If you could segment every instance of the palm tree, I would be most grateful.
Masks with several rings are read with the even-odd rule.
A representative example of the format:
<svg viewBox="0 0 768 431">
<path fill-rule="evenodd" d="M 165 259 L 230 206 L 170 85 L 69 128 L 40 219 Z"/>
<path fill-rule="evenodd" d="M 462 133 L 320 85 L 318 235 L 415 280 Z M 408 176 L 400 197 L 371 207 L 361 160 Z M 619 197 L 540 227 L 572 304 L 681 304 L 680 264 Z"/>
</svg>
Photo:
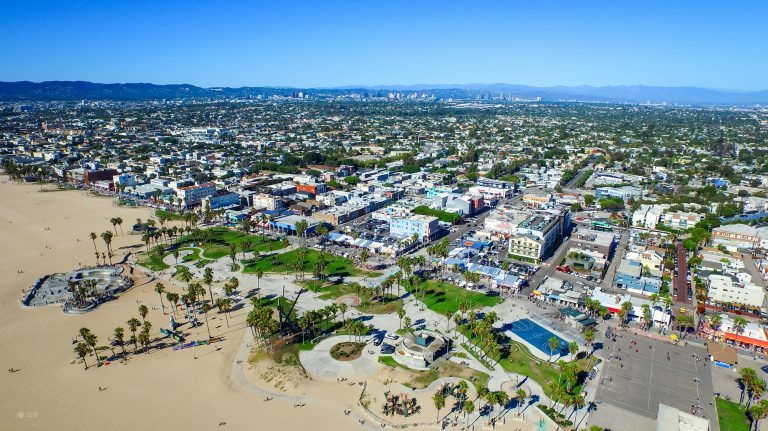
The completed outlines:
<svg viewBox="0 0 768 431">
<path fill-rule="evenodd" d="M 165 315 L 163 297 L 163 295 L 162 295 L 165 291 L 165 287 L 162 282 L 158 282 L 155 287 L 154 291 L 159 294 L 161 300 L 161 304 L 163 315 Z"/>
<path fill-rule="evenodd" d="M 86 370 L 88 369 L 88 365 L 85 359 L 89 352 L 89 349 L 85 342 L 78 342 L 74 348 L 74 352 L 81 358 L 84 364 Z"/>
<path fill-rule="evenodd" d="M 123 222 L 123 219 L 120 217 L 116 217 L 115 219 L 115 223 L 120 227 L 121 233 L 122 235 L 122 228 L 121 226 Z"/>
<path fill-rule="evenodd" d="M 112 232 L 106 231 L 101 234 L 101 237 L 105 243 L 107 248 L 107 253 L 109 257 L 110 265 L 112 265 L 112 260 L 111 243 L 113 236 Z"/>
<path fill-rule="evenodd" d="M 128 327 L 132 334 L 131 340 L 133 341 L 134 345 L 134 354 L 136 351 L 137 347 L 137 343 L 136 332 L 138 327 L 140 323 L 138 319 L 134 318 L 130 318 L 127 322 Z"/>
<path fill-rule="evenodd" d="M 748 411 L 753 423 L 755 431 L 759 431 L 759 421 L 765 418 L 768 414 L 768 400 L 761 400 L 749 408 Z"/>
<path fill-rule="evenodd" d="M 722 319 L 720 315 L 718 314 L 713 314 L 708 316 L 708 322 L 710 326 L 710 327 L 713 331 L 717 331 L 721 325 L 722 323 Z"/>
<path fill-rule="evenodd" d="M 208 332 L 209 340 L 212 338 L 210 331 L 210 328 L 208 318 L 208 311 L 210 311 L 210 305 L 206 303 L 204 303 L 202 307 L 206 321 L 206 327 Z"/>
<path fill-rule="evenodd" d="M 212 268 L 208 267 L 206 267 L 204 271 L 203 278 L 204 283 L 207 285 L 210 298 L 210 303 L 214 305 L 214 301 L 212 296 L 212 292 L 211 288 L 213 280 L 213 272 Z"/>
<path fill-rule="evenodd" d="M 166 299 L 170 302 L 168 303 L 174 304 L 173 305 L 172 311 L 175 317 L 176 313 L 177 304 L 179 300 L 179 294 L 178 294 L 174 292 L 167 292 L 166 295 Z"/>
<path fill-rule="evenodd" d="M 444 406 L 445 408 L 445 395 L 443 395 L 442 388 L 439 388 L 433 395 L 433 400 L 435 407 L 437 410 L 436 422 L 440 421 L 439 420 L 440 415 L 440 411 Z"/>
<path fill-rule="evenodd" d="M 550 351 L 550 359 L 549 361 L 551 362 L 553 356 L 560 344 L 560 339 L 554 336 L 550 338 L 549 338 L 547 343 Z"/>
<path fill-rule="evenodd" d="M 590 348 L 593 348 L 593 343 L 595 339 L 595 333 L 594 329 L 590 328 L 585 331 L 584 336 L 585 340 L 590 346 Z"/>
<path fill-rule="evenodd" d="M 469 419 L 467 416 L 472 414 L 475 410 L 475 403 L 470 400 L 465 400 L 461 405 L 460 407 L 464 414 L 467 419 L 467 424 L 469 424 Z"/>
<path fill-rule="evenodd" d="M 97 259 L 97 266 L 98 264 L 98 259 L 99 253 L 96 244 L 96 240 L 97 236 L 94 232 L 90 232 L 90 237 L 93 243 L 94 249 Z"/>
<path fill-rule="evenodd" d="M 257 269 L 255 274 L 257 278 L 257 297 L 259 297 L 261 292 L 260 291 L 260 281 L 261 279 L 264 275 L 264 271 L 260 269 Z"/>
<path fill-rule="evenodd" d="M 116 218 L 112 218 L 111 217 L 110 222 L 113 227 L 113 228 L 115 235 L 117 235 L 116 228 L 117 223 Z"/>
<path fill-rule="evenodd" d="M 758 378 L 756 373 L 754 369 L 747 367 L 745 367 L 739 370 L 740 375 L 739 381 L 742 391 L 739 405 L 741 405 L 745 399 L 745 395 L 751 389 L 753 384 Z"/>
<path fill-rule="evenodd" d="M 92 352 L 95 356 L 97 361 L 97 365 L 100 366 L 100 359 L 97 352 L 96 348 L 97 340 L 98 340 L 97 336 L 90 331 L 90 329 L 82 327 L 79 332 L 85 344 L 90 348 Z"/>
<path fill-rule="evenodd" d="M 579 351 L 579 347 L 577 343 L 575 341 L 571 341 L 568 346 L 569 352 L 571 354 L 572 358 L 575 358 L 575 356 L 578 352 Z"/>
<path fill-rule="evenodd" d="M 138 307 L 138 311 L 141 317 L 143 322 L 147 321 L 146 320 L 146 316 L 148 315 L 148 307 L 147 309 L 146 305 L 143 304 Z"/>
<path fill-rule="evenodd" d="M 754 399 L 759 398 L 765 393 L 766 389 L 766 385 L 765 381 L 758 377 L 754 381 L 749 392 L 749 398 L 747 404 L 747 408 L 749 408 L 751 404 Z"/>
<path fill-rule="evenodd" d="M 738 316 L 734 318 L 733 323 L 733 329 L 737 334 L 741 334 L 744 330 L 747 324 L 747 322 L 742 316 Z"/>
<path fill-rule="evenodd" d="M 117 343 L 121 348 L 123 357 L 125 356 L 124 341 L 124 329 L 121 327 L 117 327 L 116 329 L 115 327 L 113 334 L 114 338 L 117 342 Z"/>
<path fill-rule="evenodd" d="M 625 326 L 629 317 L 633 307 L 631 303 L 632 302 L 626 301 L 625 302 L 621 304 L 621 307 L 618 314 L 621 320 L 621 326 Z"/>
<path fill-rule="evenodd" d="M 219 298 L 216 303 L 217 307 L 218 307 L 219 311 L 225 314 L 225 316 L 227 327 L 229 327 L 228 320 L 228 312 L 230 311 L 231 307 L 231 300 L 228 298 Z"/>
<path fill-rule="evenodd" d="M 521 388 L 519 388 L 516 392 L 517 405 L 518 409 L 518 417 L 520 414 L 520 410 L 522 406 L 523 402 L 527 396 L 527 394 L 525 390 Z"/>
<path fill-rule="evenodd" d="M 509 395 L 505 391 L 501 390 L 495 392 L 495 400 L 496 404 L 500 406 L 500 411 L 497 416 L 497 420 L 499 418 L 506 408 L 510 400 Z"/>
</svg>

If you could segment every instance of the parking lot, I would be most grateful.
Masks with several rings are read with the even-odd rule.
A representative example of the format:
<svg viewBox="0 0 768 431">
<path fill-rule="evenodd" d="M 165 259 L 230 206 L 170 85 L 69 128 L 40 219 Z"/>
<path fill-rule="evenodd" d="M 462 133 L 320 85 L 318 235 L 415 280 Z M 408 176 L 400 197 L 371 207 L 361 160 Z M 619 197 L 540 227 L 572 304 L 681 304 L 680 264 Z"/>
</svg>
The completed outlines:
<svg viewBox="0 0 768 431">
<path fill-rule="evenodd" d="M 684 347 L 664 341 L 643 337 L 620 331 L 615 342 L 607 341 L 605 353 L 608 357 L 601 376 L 601 384 L 596 395 L 596 400 L 648 418 L 656 418 L 659 402 L 687 412 L 708 418 L 715 418 L 714 411 L 710 403 L 713 399 L 712 383 L 710 365 L 704 360 L 706 353 L 705 348 L 689 346 Z"/>
</svg>

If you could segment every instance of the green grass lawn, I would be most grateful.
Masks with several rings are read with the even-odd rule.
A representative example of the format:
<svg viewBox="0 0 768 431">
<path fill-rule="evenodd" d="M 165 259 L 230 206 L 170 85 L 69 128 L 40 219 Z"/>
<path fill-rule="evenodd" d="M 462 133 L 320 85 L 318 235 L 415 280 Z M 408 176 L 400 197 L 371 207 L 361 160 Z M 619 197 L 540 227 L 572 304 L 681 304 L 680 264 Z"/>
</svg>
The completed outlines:
<svg viewBox="0 0 768 431">
<path fill-rule="evenodd" d="M 380 356 L 377 361 L 387 366 L 401 368 L 409 373 L 409 377 L 402 383 L 406 386 L 418 389 L 424 388 L 439 378 L 448 377 L 455 377 L 462 378 L 474 384 L 476 388 L 483 387 L 487 387 L 490 375 L 446 360 L 438 362 L 436 368 L 424 371 L 418 371 L 410 369 L 401 365 L 391 356 Z"/>
<path fill-rule="evenodd" d="M 749 431 L 750 427 L 750 422 L 743 408 L 737 403 L 716 397 L 716 405 L 717 409 L 719 426 L 721 431 Z"/>
<path fill-rule="evenodd" d="M 143 253 L 138 260 L 138 264 L 147 268 L 154 271 L 160 271 L 169 268 L 169 266 L 163 262 L 163 257 L 155 253 Z"/>
<path fill-rule="evenodd" d="M 406 286 L 406 290 L 412 293 L 417 299 L 421 300 L 422 296 L 422 289 L 426 289 L 424 303 L 430 309 L 443 315 L 447 312 L 456 313 L 462 300 L 467 299 L 471 309 L 478 309 L 488 306 L 493 306 L 503 302 L 499 296 L 493 296 L 467 290 L 449 283 L 430 280 L 420 282 L 418 289 L 414 290 Z"/>
<path fill-rule="evenodd" d="M 182 236 L 177 242 L 183 246 L 193 243 L 197 246 L 203 249 L 202 258 L 215 260 L 229 255 L 230 249 L 230 244 L 236 244 L 238 257 L 242 251 L 241 244 L 246 240 L 250 240 L 252 244 L 251 251 L 255 250 L 261 252 L 265 252 L 277 250 L 283 248 L 281 241 L 277 241 L 266 238 L 262 239 L 261 235 L 254 235 L 243 232 L 222 227 L 216 227 L 209 229 L 211 236 L 208 240 L 202 242 L 198 242 L 190 235 Z"/>
<path fill-rule="evenodd" d="M 277 255 L 260 257 L 255 260 L 251 260 L 243 261 L 244 267 L 243 273 L 254 273 L 259 269 L 265 272 L 279 273 L 285 271 L 292 273 L 295 271 L 292 265 L 299 260 L 299 250 L 294 250 Z M 363 271 L 356 269 L 352 260 L 345 258 L 329 254 L 325 254 L 327 265 L 325 271 L 327 276 L 331 277 L 336 276 L 352 276 L 361 275 Z M 306 249 L 306 254 L 304 264 L 304 271 L 310 277 L 315 269 L 317 260 L 320 252 L 313 249 Z"/>
<path fill-rule="evenodd" d="M 320 299 L 334 300 L 345 295 L 357 295 L 361 300 L 361 304 L 356 308 L 364 313 L 377 314 L 387 314 L 396 312 L 403 306 L 403 301 L 395 295 L 387 294 L 384 301 L 378 299 L 373 302 L 370 290 L 361 288 L 345 284 L 327 283 L 323 283 L 317 280 L 312 280 L 304 282 L 305 287 L 315 292 L 322 293 Z"/>
</svg>

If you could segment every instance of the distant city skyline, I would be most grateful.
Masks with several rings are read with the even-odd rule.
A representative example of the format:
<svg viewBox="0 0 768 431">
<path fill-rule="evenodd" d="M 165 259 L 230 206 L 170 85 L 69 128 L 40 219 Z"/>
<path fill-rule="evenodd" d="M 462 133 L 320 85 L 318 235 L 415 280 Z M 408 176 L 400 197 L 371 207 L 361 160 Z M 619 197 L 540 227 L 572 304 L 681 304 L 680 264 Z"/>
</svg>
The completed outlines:
<svg viewBox="0 0 768 431">
<path fill-rule="evenodd" d="M 622 3 L 595 1 L 587 5 L 556 1 L 541 5 L 522 2 L 393 1 L 381 6 L 366 2 L 264 2 L 140 1 L 125 3 L 80 1 L 58 2 L 46 0 L 31 2 L 2 2 L 0 81 L 78 80 L 107 83 L 146 82 L 161 84 L 191 84 L 206 87 L 224 86 L 327 87 L 501 83 L 537 86 L 621 85 L 684 86 L 737 90 L 768 90 L 768 32 L 764 24 L 768 18 L 768 3 L 755 1 L 740 2 L 737 7 L 721 2 L 701 1 Z"/>
</svg>

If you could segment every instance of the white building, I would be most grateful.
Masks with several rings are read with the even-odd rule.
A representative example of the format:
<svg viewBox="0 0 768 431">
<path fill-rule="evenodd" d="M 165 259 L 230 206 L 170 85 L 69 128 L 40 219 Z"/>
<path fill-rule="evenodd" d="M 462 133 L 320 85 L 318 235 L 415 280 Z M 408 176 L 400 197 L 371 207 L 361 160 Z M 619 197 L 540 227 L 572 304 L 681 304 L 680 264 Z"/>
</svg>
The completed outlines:
<svg viewBox="0 0 768 431">
<path fill-rule="evenodd" d="M 754 308 L 758 308 L 762 307 L 765 299 L 765 292 L 762 287 L 750 282 L 741 283 L 734 280 L 731 277 L 717 274 L 711 274 L 708 276 L 709 288 L 708 292 L 710 300 L 719 303 L 724 304 L 728 303 L 746 305 Z"/>
</svg>

